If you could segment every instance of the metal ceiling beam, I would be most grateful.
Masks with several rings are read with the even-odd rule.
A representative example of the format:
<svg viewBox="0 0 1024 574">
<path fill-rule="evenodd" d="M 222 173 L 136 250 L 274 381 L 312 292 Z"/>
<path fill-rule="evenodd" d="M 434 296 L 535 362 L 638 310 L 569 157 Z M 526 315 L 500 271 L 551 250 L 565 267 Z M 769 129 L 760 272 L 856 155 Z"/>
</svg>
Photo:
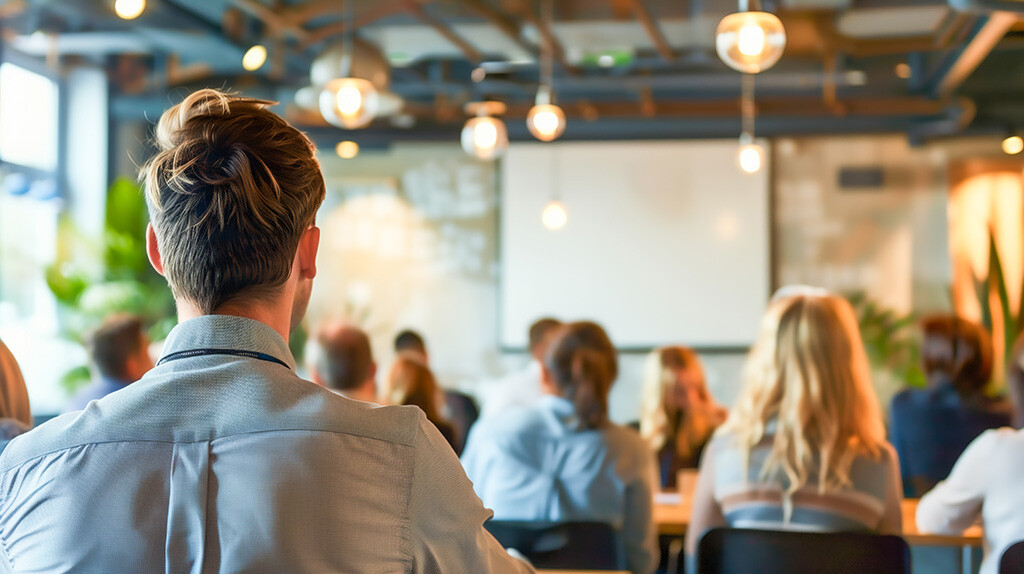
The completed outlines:
<svg viewBox="0 0 1024 574">
<path fill-rule="evenodd" d="M 418 3 L 414 0 L 404 0 L 403 3 L 407 11 L 419 20 L 432 28 L 461 51 L 468 61 L 475 63 L 479 63 L 483 58 L 479 50 L 452 29 L 448 24 L 437 18 L 428 12 Z"/>
<path fill-rule="evenodd" d="M 942 97 L 946 97 L 952 94 L 974 71 L 1012 27 L 1020 20 L 1020 15 L 1008 12 L 994 12 L 986 21 L 952 64 L 937 84 L 936 93 Z"/>
</svg>

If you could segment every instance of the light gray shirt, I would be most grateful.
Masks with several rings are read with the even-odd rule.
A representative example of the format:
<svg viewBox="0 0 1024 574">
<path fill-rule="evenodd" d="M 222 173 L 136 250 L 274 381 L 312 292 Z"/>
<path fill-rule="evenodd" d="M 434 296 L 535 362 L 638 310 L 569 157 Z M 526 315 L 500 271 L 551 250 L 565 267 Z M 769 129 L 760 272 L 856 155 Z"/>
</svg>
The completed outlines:
<svg viewBox="0 0 1024 574">
<path fill-rule="evenodd" d="M 262 358 L 217 354 L 178 358 L 156 367 L 135 385 L 91 403 L 82 411 L 63 415 L 12 441 L 0 456 L 0 571 L 25 572 L 529 572 L 529 566 L 509 556 L 481 525 L 492 514 L 481 505 L 450 447 L 416 407 L 381 407 L 345 399 L 298 377 L 285 341 L 267 325 L 240 317 L 206 316 L 186 321 L 173 330 L 164 347 L 165 355 L 197 349 L 228 349 L 263 354 Z"/>
</svg>

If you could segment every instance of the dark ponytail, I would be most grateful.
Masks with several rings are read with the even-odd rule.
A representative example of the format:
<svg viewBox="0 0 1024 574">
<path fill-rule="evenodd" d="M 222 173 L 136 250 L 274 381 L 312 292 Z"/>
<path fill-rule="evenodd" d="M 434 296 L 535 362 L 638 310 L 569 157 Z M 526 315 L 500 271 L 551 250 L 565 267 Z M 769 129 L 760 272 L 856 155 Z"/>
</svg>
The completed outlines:
<svg viewBox="0 0 1024 574">
<path fill-rule="evenodd" d="M 587 429 L 599 428 L 607 422 L 608 404 L 608 394 L 617 375 L 617 357 L 615 349 L 604 330 L 594 322 L 578 322 L 566 325 L 552 344 L 545 362 L 560 395 L 572 402 L 581 427 Z"/>
</svg>

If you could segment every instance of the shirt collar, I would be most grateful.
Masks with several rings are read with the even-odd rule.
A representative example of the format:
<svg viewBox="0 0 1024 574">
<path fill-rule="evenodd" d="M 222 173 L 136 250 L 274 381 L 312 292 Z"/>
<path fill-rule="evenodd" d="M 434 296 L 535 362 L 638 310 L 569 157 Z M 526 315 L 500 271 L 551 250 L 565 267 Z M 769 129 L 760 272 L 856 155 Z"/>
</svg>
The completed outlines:
<svg viewBox="0 0 1024 574">
<path fill-rule="evenodd" d="M 223 349 L 264 353 L 283 361 L 294 371 L 297 365 L 286 342 L 274 329 L 262 322 L 243 317 L 224 315 L 204 315 L 183 322 L 174 327 L 168 336 L 163 348 L 163 357 L 174 353 L 198 349 Z"/>
</svg>

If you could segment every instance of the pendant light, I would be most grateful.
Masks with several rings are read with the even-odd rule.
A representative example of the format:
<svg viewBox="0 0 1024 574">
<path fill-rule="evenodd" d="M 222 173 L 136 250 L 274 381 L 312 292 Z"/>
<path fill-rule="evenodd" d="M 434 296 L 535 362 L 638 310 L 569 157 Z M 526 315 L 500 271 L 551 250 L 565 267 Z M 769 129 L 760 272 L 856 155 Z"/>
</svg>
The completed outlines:
<svg viewBox="0 0 1024 574">
<path fill-rule="evenodd" d="M 536 95 L 535 104 L 530 110 L 527 117 L 527 128 L 532 135 L 539 140 L 546 142 L 553 141 L 562 135 L 566 126 L 566 119 L 563 110 L 553 103 L 553 78 L 552 63 L 553 59 L 551 42 L 546 38 L 542 45 L 540 67 L 540 78 L 541 82 Z M 546 25 L 550 27 L 553 21 L 553 5 L 552 0 L 546 0 L 544 5 Z"/>
<path fill-rule="evenodd" d="M 783 53 L 786 43 L 786 32 L 781 22 L 775 15 L 761 11 L 749 11 L 749 0 L 739 0 L 739 11 L 723 18 L 716 29 L 716 50 L 722 61 L 732 68 L 742 73 L 755 74 L 767 70 L 776 64 Z"/>
<path fill-rule="evenodd" d="M 506 110 L 505 103 L 494 101 L 472 102 L 466 104 L 466 112 L 476 116 L 468 120 L 461 131 L 461 144 L 465 152 L 481 160 L 493 160 L 504 154 L 509 145 L 506 125 L 500 119 L 494 116 L 503 114 Z"/>
<path fill-rule="evenodd" d="M 343 55 L 340 67 L 341 77 L 329 81 L 320 93 L 318 102 L 320 111 L 325 120 L 333 125 L 347 129 L 357 129 L 369 125 L 376 116 L 380 106 L 380 99 L 377 89 L 369 80 L 350 76 L 353 56 L 353 33 L 351 7 L 349 2 L 344 2 L 343 6 L 347 24 L 343 41 Z"/>
</svg>

